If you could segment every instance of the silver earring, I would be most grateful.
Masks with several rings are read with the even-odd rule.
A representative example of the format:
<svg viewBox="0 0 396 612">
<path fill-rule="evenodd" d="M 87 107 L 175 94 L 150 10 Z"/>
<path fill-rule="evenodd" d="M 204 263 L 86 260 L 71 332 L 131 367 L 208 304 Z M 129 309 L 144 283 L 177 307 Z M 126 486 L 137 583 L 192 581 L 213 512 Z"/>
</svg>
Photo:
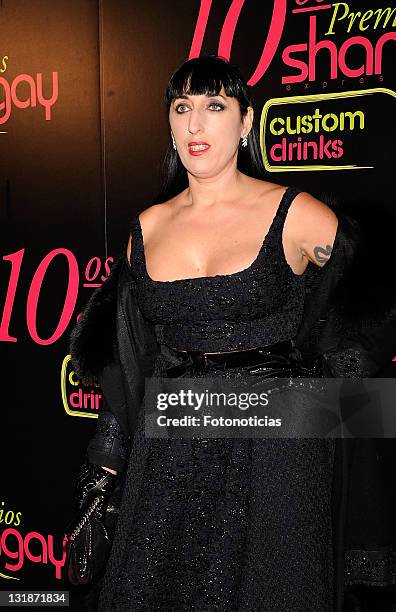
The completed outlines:
<svg viewBox="0 0 396 612">
<path fill-rule="evenodd" d="M 175 140 L 173 135 L 172 133 L 172 137 L 173 147 L 175 151 L 177 147 L 176 146 Z"/>
<path fill-rule="evenodd" d="M 246 147 L 248 143 L 247 142 L 247 135 L 245 135 L 242 139 L 242 146 L 245 147 Z"/>
</svg>

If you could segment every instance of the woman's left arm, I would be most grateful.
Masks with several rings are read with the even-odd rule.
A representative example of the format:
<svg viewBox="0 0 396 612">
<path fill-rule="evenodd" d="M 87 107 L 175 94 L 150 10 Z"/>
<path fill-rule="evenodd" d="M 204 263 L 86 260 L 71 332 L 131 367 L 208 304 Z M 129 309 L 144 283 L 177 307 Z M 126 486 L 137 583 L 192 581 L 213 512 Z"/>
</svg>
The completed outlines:
<svg viewBox="0 0 396 612">
<path fill-rule="evenodd" d="M 354 220 L 341 212 L 338 218 L 330 207 L 305 192 L 300 192 L 293 203 L 291 230 L 292 239 L 297 250 L 312 263 L 324 269 L 318 276 L 318 287 L 313 300 L 315 304 L 311 307 L 314 312 L 318 311 L 317 303 L 321 303 L 323 310 L 321 315 L 326 317 L 321 332 L 319 342 L 327 376 L 350 377 L 377 377 L 390 361 L 396 352 L 396 308 L 384 306 L 371 316 L 365 315 L 361 305 L 349 288 L 350 275 L 345 273 L 355 259 L 357 245 L 361 240 L 359 225 Z M 311 317 L 302 335 L 308 336 L 313 317 Z M 331 267 L 326 265 L 331 257 Z"/>
<path fill-rule="evenodd" d="M 331 208 L 313 196 L 306 192 L 300 192 L 295 198 L 291 207 L 287 221 L 287 227 L 290 238 L 301 257 L 307 259 L 311 262 L 320 267 L 324 266 L 331 256 L 338 226 L 338 218 Z"/>
</svg>

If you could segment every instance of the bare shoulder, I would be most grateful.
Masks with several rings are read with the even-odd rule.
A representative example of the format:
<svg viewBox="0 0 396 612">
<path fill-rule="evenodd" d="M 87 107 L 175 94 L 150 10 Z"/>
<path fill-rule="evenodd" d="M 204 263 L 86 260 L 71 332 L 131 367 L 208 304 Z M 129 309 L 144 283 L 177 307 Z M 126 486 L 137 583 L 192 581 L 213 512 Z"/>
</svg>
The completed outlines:
<svg viewBox="0 0 396 612">
<path fill-rule="evenodd" d="M 261 207 L 266 208 L 267 212 L 270 208 L 270 212 L 274 213 L 281 199 L 284 192 L 288 188 L 280 184 L 274 183 L 260 179 L 256 179 L 249 177 L 248 188 L 251 195 L 251 201 L 261 208 Z"/>
<path fill-rule="evenodd" d="M 144 227 L 149 233 L 153 227 L 165 217 L 170 207 L 168 202 L 161 203 L 152 205 L 140 212 L 139 217 L 142 227 Z"/>
<path fill-rule="evenodd" d="M 152 205 L 142 211 L 139 215 L 140 224 L 144 235 L 145 239 L 149 241 L 150 236 L 155 233 L 156 228 L 163 225 L 168 221 L 175 206 L 178 195 L 169 200 L 164 202 Z"/>
<path fill-rule="evenodd" d="M 315 240 L 321 241 L 325 240 L 332 244 L 334 240 L 338 226 L 338 218 L 332 209 L 327 205 L 307 192 L 300 192 L 295 197 L 290 207 L 290 216 L 293 222 L 294 231 L 301 241 L 308 240 L 311 242 Z"/>
<path fill-rule="evenodd" d="M 251 193 L 260 199 L 264 199 L 269 196 L 276 197 L 276 195 L 285 191 L 286 187 L 280 184 L 251 177 L 246 177 L 247 186 Z"/>
<path fill-rule="evenodd" d="M 144 239 L 146 244 L 148 240 L 158 223 L 163 223 L 164 219 L 169 213 L 170 208 L 167 201 L 166 203 L 161 203 L 152 205 L 140 212 L 138 216 Z M 130 259 L 132 247 L 132 236 L 130 233 L 127 248 L 127 259 L 130 266 L 131 266 L 131 261 Z"/>
<path fill-rule="evenodd" d="M 309 193 L 301 190 L 295 197 L 291 205 L 290 211 L 297 217 L 302 218 L 303 216 L 306 224 L 314 224 L 319 222 L 334 227 L 336 227 L 338 223 L 338 218 L 332 209 L 326 204 Z"/>
<path fill-rule="evenodd" d="M 289 213 L 285 225 L 291 239 L 305 256 L 316 265 L 323 266 L 330 257 L 333 247 L 338 227 L 338 218 L 332 209 L 323 202 L 307 192 L 303 191 L 297 194 L 290 206 Z"/>
</svg>

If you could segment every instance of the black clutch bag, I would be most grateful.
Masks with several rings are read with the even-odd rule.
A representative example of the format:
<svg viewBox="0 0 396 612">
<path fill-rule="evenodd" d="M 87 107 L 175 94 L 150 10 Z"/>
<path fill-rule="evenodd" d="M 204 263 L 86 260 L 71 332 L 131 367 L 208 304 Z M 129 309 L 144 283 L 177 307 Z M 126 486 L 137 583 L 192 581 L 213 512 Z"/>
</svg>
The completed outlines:
<svg viewBox="0 0 396 612">
<path fill-rule="evenodd" d="M 119 504 L 119 476 L 90 463 L 86 460 L 81 468 L 75 484 L 76 497 L 79 508 L 76 516 L 66 530 L 66 551 L 65 570 L 66 576 L 70 583 L 76 585 L 90 584 L 104 568 L 109 556 L 118 516 Z"/>
</svg>

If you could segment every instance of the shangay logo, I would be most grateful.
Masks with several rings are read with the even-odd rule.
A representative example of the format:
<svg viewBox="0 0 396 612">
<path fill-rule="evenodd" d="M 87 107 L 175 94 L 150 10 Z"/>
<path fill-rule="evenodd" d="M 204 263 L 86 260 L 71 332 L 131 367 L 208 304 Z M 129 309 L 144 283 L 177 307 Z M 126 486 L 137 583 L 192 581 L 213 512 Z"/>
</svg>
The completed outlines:
<svg viewBox="0 0 396 612">
<path fill-rule="evenodd" d="M 52 565 L 55 569 L 55 579 L 62 579 L 61 569 L 64 565 L 66 557 L 66 535 L 56 545 L 54 535 L 49 534 L 43 535 L 35 531 L 32 531 L 22 534 L 19 527 L 22 522 L 22 512 L 16 512 L 11 509 L 7 509 L 4 501 L 0 501 L 0 524 L 5 524 L 6 526 L 0 534 L 0 578 L 8 580 L 18 580 L 22 579 L 14 574 L 22 569 L 27 561 L 48 565 Z"/>
</svg>

